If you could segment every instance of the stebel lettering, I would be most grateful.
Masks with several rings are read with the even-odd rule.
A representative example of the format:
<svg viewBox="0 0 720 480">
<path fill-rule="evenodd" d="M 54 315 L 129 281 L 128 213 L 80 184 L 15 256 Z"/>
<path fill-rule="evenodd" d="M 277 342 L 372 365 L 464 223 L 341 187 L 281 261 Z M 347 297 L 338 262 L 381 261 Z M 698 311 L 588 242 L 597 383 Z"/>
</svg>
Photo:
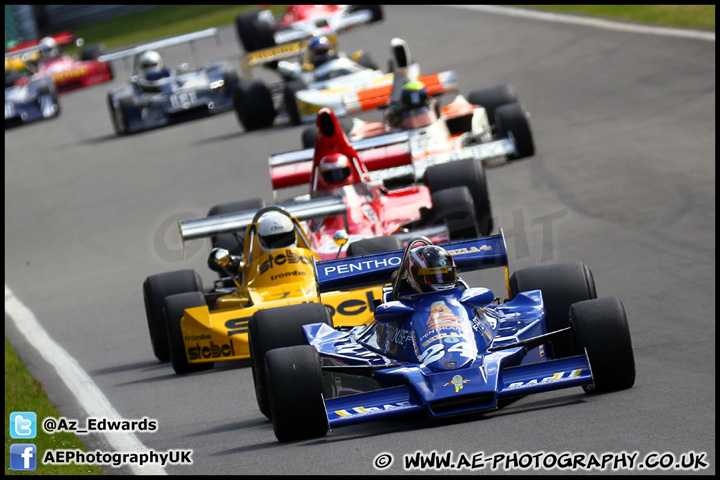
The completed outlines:
<svg viewBox="0 0 720 480">
<path fill-rule="evenodd" d="M 291 250 L 287 249 L 284 254 L 278 254 L 274 256 L 270 254 L 267 260 L 260 265 L 260 274 L 263 274 L 277 265 L 301 263 L 308 265 L 312 263 L 310 257 L 303 255 L 298 255 Z"/>
<path fill-rule="evenodd" d="M 198 344 L 194 347 L 188 348 L 188 355 L 190 360 L 206 359 L 210 358 L 229 357 L 235 356 L 234 346 L 231 340 L 229 344 L 216 345 L 212 340 L 209 345 L 202 347 Z"/>
</svg>

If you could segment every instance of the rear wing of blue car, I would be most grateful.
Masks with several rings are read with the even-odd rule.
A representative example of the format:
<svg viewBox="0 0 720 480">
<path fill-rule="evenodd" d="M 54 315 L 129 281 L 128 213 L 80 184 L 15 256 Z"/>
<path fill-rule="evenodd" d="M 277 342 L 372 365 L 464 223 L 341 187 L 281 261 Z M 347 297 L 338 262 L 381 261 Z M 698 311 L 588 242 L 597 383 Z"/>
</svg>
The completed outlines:
<svg viewBox="0 0 720 480">
<path fill-rule="evenodd" d="M 317 262 L 316 266 L 317 270 L 318 286 L 320 293 L 337 290 L 355 288 L 370 284 L 377 284 L 390 283 L 392 274 L 399 267 L 402 260 L 403 250 L 396 250 L 387 252 Z M 459 271 L 468 271 L 508 266 L 507 251 L 504 236 L 502 232 L 498 235 L 438 244 L 451 254 Z"/>
</svg>

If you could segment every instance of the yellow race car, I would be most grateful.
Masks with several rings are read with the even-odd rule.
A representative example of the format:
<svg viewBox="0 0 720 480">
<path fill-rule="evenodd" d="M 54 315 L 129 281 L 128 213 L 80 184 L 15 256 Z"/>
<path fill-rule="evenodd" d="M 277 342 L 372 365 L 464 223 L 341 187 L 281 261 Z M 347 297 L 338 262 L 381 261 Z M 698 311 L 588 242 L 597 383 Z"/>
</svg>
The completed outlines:
<svg viewBox="0 0 720 480">
<path fill-rule="evenodd" d="M 329 310 L 334 327 L 362 325 L 371 321 L 375 307 L 382 295 L 382 285 L 367 286 L 351 290 L 336 291 L 320 294 L 317 287 L 316 263 L 319 259 L 298 220 L 280 206 L 268 206 L 257 211 L 245 232 L 243 256 L 234 256 L 224 248 L 213 248 L 207 263 L 214 270 L 225 273 L 226 277 L 219 279 L 211 290 L 203 291 L 201 277 L 193 270 L 183 270 L 153 275 L 144 280 L 143 290 L 150 337 L 155 355 L 161 361 L 171 361 L 175 373 L 188 373 L 211 368 L 216 361 L 249 359 L 251 355 L 248 339 L 248 322 L 254 313 L 262 309 L 301 303 L 322 303 Z"/>
</svg>

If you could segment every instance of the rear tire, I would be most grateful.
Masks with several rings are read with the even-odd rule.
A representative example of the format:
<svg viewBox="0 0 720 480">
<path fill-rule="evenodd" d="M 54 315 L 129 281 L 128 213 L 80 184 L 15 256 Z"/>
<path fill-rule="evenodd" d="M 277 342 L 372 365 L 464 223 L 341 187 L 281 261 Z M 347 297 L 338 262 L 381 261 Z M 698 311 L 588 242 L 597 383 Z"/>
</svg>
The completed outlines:
<svg viewBox="0 0 720 480">
<path fill-rule="evenodd" d="M 259 12 L 259 9 L 252 9 L 239 13 L 236 17 L 235 21 L 236 31 L 240 45 L 246 52 L 256 51 L 254 39 L 255 35 L 253 22 L 257 20 Z"/>
<path fill-rule="evenodd" d="M 574 303 L 569 309 L 570 323 L 573 329 L 577 354 L 583 354 L 587 351 L 595 385 L 583 387 L 587 393 L 592 393 L 625 389 L 632 387 L 635 381 L 636 372 L 632 344 L 624 306 L 616 296 Z"/>
<path fill-rule="evenodd" d="M 201 278 L 196 271 L 187 269 L 148 276 L 143 284 L 143 294 L 147 320 L 153 352 L 158 360 L 162 362 L 170 361 L 170 350 L 163 308 L 165 298 L 172 295 L 189 292 L 204 292 Z"/>
<path fill-rule="evenodd" d="M 246 231 L 241 232 L 220 234 L 211 237 L 211 246 L 214 248 L 222 248 L 228 250 L 232 256 L 242 256 L 244 252 L 244 243 Z M 248 199 L 220 204 L 213 206 L 208 212 L 207 216 L 220 215 L 220 214 L 231 213 L 263 208 L 265 204 L 261 198 Z M 223 274 L 223 271 L 217 273 Z"/>
<path fill-rule="evenodd" d="M 512 298 L 521 292 L 533 290 L 541 290 L 546 314 L 546 324 L 548 333 L 567 328 L 570 324 L 568 314 L 571 305 L 578 302 L 597 298 L 594 278 L 589 268 L 583 262 L 560 262 L 557 263 L 525 268 L 517 271 L 512 274 L 509 281 Z M 552 340 L 554 354 L 553 358 L 560 358 L 574 355 L 575 351 L 569 336 Z"/>
<path fill-rule="evenodd" d="M 357 241 L 350 243 L 347 248 L 347 256 L 350 257 L 369 254 L 379 253 L 403 249 L 403 242 L 399 237 L 391 235 L 389 236 L 370 238 Z"/>
<path fill-rule="evenodd" d="M 437 191 L 432 193 L 432 217 L 435 223 L 444 222 L 447 227 L 451 241 L 463 239 L 477 238 L 480 230 L 477 223 L 476 215 L 473 201 L 469 188 L 464 186 L 459 186 Z"/>
<path fill-rule="evenodd" d="M 493 222 L 490 199 L 488 191 L 485 167 L 480 159 L 466 159 L 429 167 L 425 173 L 424 182 L 429 188 L 432 193 L 452 187 L 467 186 L 472 196 L 479 233 L 484 236 L 491 234 L 493 227 Z"/>
<path fill-rule="evenodd" d="M 308 324 L 317 323 L 324 323 L 332 327 L 332 319 L 327 308 L 322 303 L 308 303 L 304 304 L 292 305 L 257 311 L 251 318 L 248 325 L 249 345 L 251 356 L 252 371 L 256 397 L 260 411 L 267 417 L 271 419 L 271 414 L 267 386 L 265 359 L 267 352 L 274 349 L 298 345 L 307 345 L 307 339 L 301 326 Z"/>
<path fill-rule="evenodd" d="M 196 372 L 211 369 L 214 364 L 213 362 L 194 364 L 188 362 L 181 325 L 181 320 L 186 309 L 206 305 L 204 296 L 198 292 L 189 292 L 170 296 L 165 298 L 164 305 L 165 320 L 167 325 L 168 339 L 170 350 L 170 356 L 173 369 L 177 374 L 183 374 Z"/>
<path fill-rule="evenodd" d="M 275 110 L 271 93 L 267 86 L 260 80 L 252 80 L 251 82 L 238 84 L 233 94 L 233 101 L 236 114 L 240 123 L 246 131 L 251 131 L 264 128 L 267 128 L 271 126 L 277 114 Z"/>
<path fill-rule="evenodd" d="M 534 155 L 535 149 L 532 133 L 529 122 L 529 114 L 523 104 L 516 102 L 498 107 L 495 114 L 498 135 L 502 138 L 512 136 L 515 142 L 517 152 L 512 155 L 507 155 L 509 160 L 524 158 Z"/>
<path fill-rule="evenodd" d="M 498 107 L 518 101 L 517 95 L 514 88 L 509 84 L 502 84 L 488 87 L 470 92 L 467 98 L 470 103 L 484 107 L 486 111 L 489 122 L 493 122 L 495 118 L 495 112 Z"/>
<path fill-rule="evenodd" d="M 327 434 L 329 426 L 323 396 L 323 380 L 319 354 L 310 344 L 271 350 L 266 357 L 266 367 L 270 409 L 275 435 L 280 442 L 285 442 L 321 437 Z"/>
</svg>

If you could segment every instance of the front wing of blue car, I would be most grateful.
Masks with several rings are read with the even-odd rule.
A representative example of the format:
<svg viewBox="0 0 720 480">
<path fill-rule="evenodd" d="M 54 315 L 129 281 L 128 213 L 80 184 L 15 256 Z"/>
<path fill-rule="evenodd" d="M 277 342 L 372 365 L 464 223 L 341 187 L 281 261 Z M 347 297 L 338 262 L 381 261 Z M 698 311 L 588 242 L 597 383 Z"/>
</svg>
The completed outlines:
<svg viewBox="0 0 720 480">
<path fill-rule="evenodd" d="M 387 417 L 416 412 L 425 412 L 430 418 L 497 409 L 500 400 L 560 389 L 589 385 L 594 382 L 586 354 L 536 364 L 497 369 L 501 362 L 488 362 L 490 354 L 483 362 L 476 362 L 474 366 L 466 369 L 440 372 L 432 372 L 420 366 L 400 367 L 377 371 L 376 376 L 402 375 L 406 380 L 405 385 L 382 389 L 370 392 L 327 399 L 325 403 L 330 428 L 376 420 Z"/>
</svg>

